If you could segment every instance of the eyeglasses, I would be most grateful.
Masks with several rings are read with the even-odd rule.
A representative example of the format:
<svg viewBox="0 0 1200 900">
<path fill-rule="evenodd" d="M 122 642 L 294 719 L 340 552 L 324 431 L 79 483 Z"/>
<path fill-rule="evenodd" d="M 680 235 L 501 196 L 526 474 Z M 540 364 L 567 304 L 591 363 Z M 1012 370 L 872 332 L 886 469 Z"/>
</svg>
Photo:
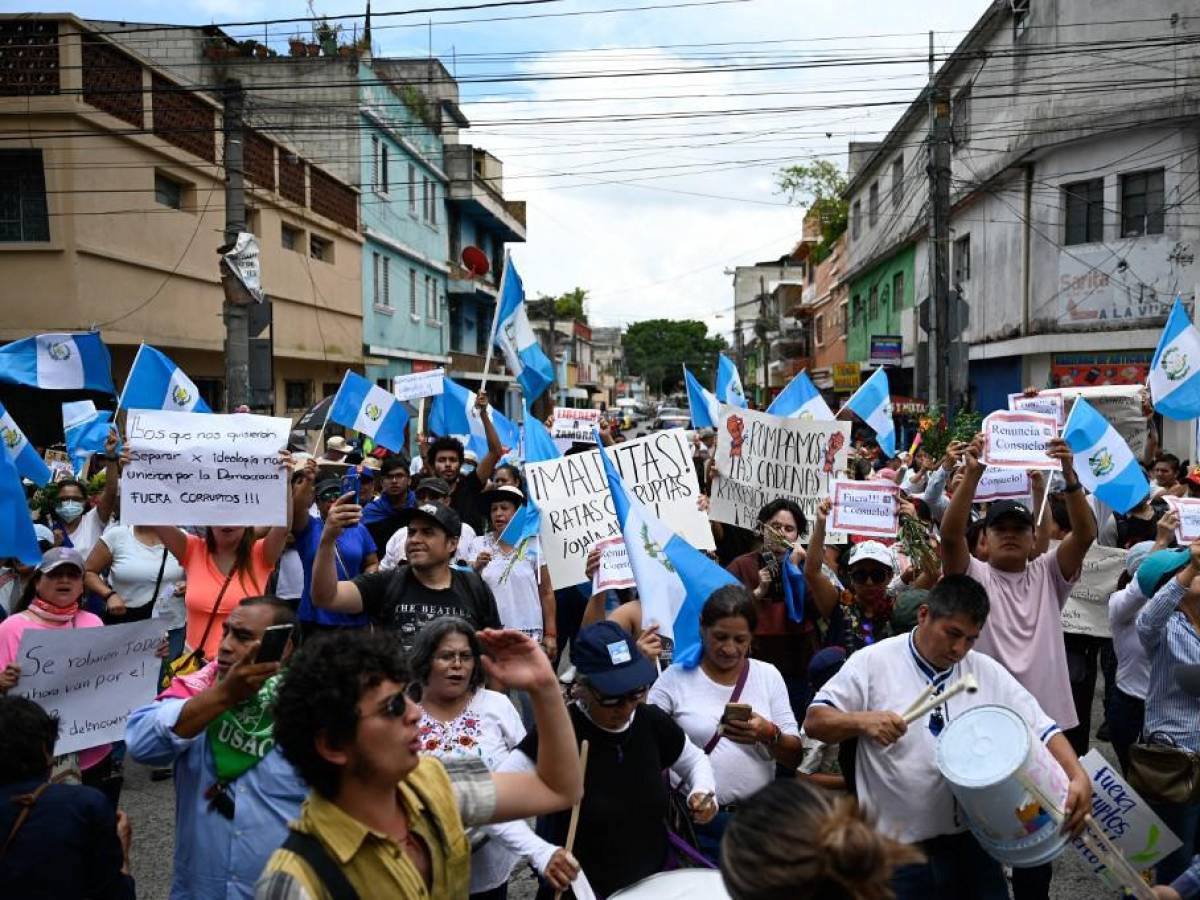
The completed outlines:
<svg viewBox="0 0 1200 900">
<path fill-rule="evenodd" d="M 862 568 L 851 571 L 850 576 L 852 581 L 856 584 L 884 584 L 891 580 L 891 574 L 890 570 L 882 569 L 865 569 Z"/>
<path fill-rule="evenodd" d="M 381 476 L 381 480 L 386 481 L 398 481 L 407 479 L 410 477 L 408 473 L 400 472 L 386 474 Z"/>
<path fill-rule="evenodd" d="M 644 687 L 622 695 L 614 696 L 609 696 L 601 695 L 593 689 L 592 692 L 598 705 L 607 708 L 614 708 L 623 705 L 640 703 L 645 697 L 648 689 Z"/>
<path fill-rule="evenodd" d="M 474 654 L 469 651 L 457 652 L 448 651 L 436 653 L 433 660 L 450 665 L 457 663 L 466 664 L 474 661 Z"/>
</svg>

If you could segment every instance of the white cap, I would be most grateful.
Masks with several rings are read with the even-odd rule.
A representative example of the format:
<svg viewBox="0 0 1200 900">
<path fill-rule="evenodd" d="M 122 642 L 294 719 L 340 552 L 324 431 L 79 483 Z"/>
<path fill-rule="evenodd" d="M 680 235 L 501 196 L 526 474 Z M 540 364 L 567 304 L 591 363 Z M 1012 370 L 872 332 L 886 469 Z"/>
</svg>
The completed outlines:
<svg viewBox="0 0 1200 900">
<path fill-rule="evenodd" d="M 889 548 L 878 541 L 870 540 L 853 545 L 847 566 L 852 567 L 859 562 L 867 560 L 874 561 L 892 570 L 896 568 L 893 556 Z"/>
</svg>

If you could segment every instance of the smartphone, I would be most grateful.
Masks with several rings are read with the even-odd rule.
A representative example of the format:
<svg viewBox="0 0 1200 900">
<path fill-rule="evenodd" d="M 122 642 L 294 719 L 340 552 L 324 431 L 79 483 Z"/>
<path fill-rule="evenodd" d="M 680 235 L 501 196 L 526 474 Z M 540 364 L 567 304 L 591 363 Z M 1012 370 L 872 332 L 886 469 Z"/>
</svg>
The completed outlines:
<svg viewBox="0 0 1200 900">
<path fill-rule="evenodd" d="M 357 467 L 352 467 L 342 479 L 341 490 L 342 494 L 352 493 L 354 496 L 354 504 L 360 504 L 361 498 L 361 476 Z"/>
<path fill-rule="evenodd" d="M 294 626 L 289 624 L 268 627 L 264 632 L 258 652 L 255 659 L 255 663 L 279 662 L 282 658 L 285 649 L 293 634 Z"/>
<path fill-rule="evenodd" d="M 732 721 L 744 722 L 749 720 L 753 714 L 752 706 L 748 704 L 738 703 L 726 703 L 722 720 L 727 722 Z"/>
</svg>

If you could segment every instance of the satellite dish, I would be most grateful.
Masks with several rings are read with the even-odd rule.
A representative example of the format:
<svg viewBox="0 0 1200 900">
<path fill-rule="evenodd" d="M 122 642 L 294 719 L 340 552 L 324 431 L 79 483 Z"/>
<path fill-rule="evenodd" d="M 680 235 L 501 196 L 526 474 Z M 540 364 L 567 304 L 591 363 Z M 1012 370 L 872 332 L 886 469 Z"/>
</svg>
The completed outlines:
<svg viewBox="0 0 1200 900">
<path fill-rule="evenodd" d="M 486 253 L 478 247 L 474 246 L 467 246 L 462 252 L 461 257 L 464 265 L 474 276 L 484 276 L 490 271 L 490 262 Z"/>
</svg>

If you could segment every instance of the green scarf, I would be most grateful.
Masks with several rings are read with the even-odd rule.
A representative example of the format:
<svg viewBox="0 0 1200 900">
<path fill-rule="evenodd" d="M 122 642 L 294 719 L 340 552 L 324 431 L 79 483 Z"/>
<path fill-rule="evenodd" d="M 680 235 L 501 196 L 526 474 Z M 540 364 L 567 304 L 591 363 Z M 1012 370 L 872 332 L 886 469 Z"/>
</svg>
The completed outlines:
<svg viewBox="0 0 1200 900">
<path fill-rule="evenodd" d="M 274 748 L 272 708 L 275 701 L 280 675 L 276 674 L 266 681 L 256 695 L 217 717 L 207 728 L 208 743 L 212 751 L 219 783 L 227 783 L 237 778 L 262 760 Z"/>
</svg>

